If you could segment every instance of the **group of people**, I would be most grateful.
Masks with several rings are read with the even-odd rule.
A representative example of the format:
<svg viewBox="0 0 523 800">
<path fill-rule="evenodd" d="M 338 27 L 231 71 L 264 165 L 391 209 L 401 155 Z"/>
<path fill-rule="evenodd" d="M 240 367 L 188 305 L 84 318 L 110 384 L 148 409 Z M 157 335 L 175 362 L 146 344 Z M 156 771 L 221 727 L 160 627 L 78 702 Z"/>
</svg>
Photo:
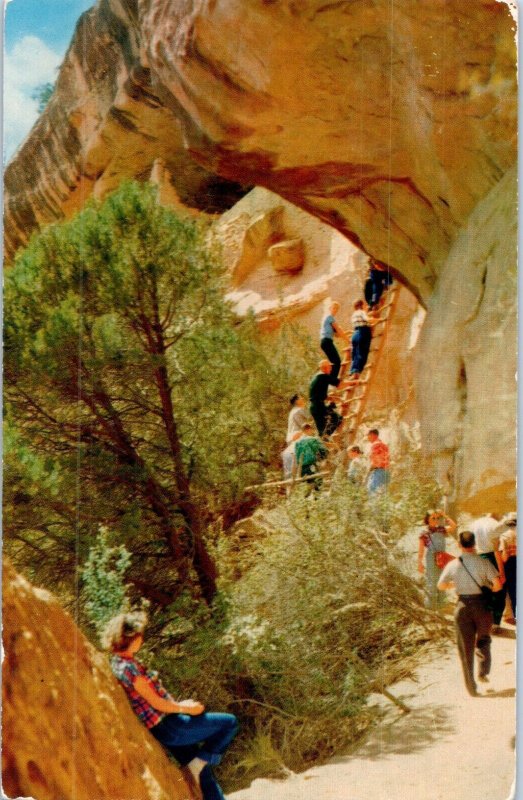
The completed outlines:
<svg viewBox="0 0 523 800">
<path fill-rule="evenodd" d="M 329 391 L 333 386 L 340 392 L 356 385 L 366 364 L 370 348 L 372 327 L 380 321 L 372 316 L 379 308 L 384 290 L 392 283 L 389 273 L 379 263 L 371 262 L 364 291 L 369 313 L 365 309 L 365 301 L 359 300 L 354 303 L 354 312 L 351 319 L 353 330 L 351 344 L 351 365 L 349 378 L 343 381 L 339 377 L 342 361 L 333 339 L 337 336 L 348 341 L 349 335 L 335 319 L 341 307 L 338 302 L 331 303 L 328 314 L 322 319 L 320 331 L 320 348 L 328 358 L 320 360 L 318 371 L 312 379 L 309 388 L 309 412 L 317 431 L 315 435 L 305 408 L 305 398 L 297 394 L 291 396 L 286 443 L 282 456 L 284 480 L 308 476 L 317 471 L 319 462 L 327 457 L 330 445 L 329 437 L 342 425 L 343 420 L 337 409 L 335 400 L 329 400 Z M 363 453 L 359 447 L 350 448 L 347 454 L 350 462 L 349 477 L 353 482 L 358 481 L 361 473 L 368 476 L 368 490 L 373 492 L 387 485 L 389 480 L 389 454 L 387 446 L 379 438 L 379 432 L 375 428 L 367 433 L 371 446 L 368 469 L 363 468 Z"/>
<path fill-rule="evenodd" d="M 473 696 L 478 695 L 474 669 L 474 652 L 478 653 L 478 682 L 487 682 L 491 664 L 491 633 L 500 625 L 508 594 L 512 612 L 507 622 L 516 624 L 517 523 L 515 513 L 502 518 L 492 514 L 478 520 L 459 534 L 460 557 L 455 558 L 446 553 L 448 536 L 456 536 L 457 523 L 440 510 L 427 512 L 419 539 L 418 568 L 426 579 L 426 605 L 434 611 L 447 604 L 446 590 L 454 589 L 458 597 L 454 618 L 459 652 L 467 691 Z M 155 738 L 176 758 L 184 770 L 187 781 L 202 792 L 204 800 L 225 800 L 213 771 L 238 731 L 237 718 L 231 714 L 207 712 L 200 702 L 192 700 L 176 701 L 163 686 L 156 673 L 148 670 L 136 657 L 143 642 L 146 620 L 142 614 L 125 613 L 108 622 L 103 642 L 111 654 L 112 670 L 126 692 L 133 710 Z M 328 457 L 332 444 L 329 438 L 343 421 L 333 402 L 327 402 L 331 385 L 341 390 L 356 383 L 365 366 L 371 341 L 371 327 L 379 321 L 370 317 L 380 304 L 383 292 L 391 283 L 389 274 L 376 263 L 371 263 L 365 289 L 368 314 L 361 299 L 354 304 L 350 380 L 340 381 L 341 360 L 334 342 L 335 335 L 348 340 L 348 335 L 335 321 L 340 305 L 332 302 L 328 315 L 322 320 L 320 345 L 328 360 L 320 360 L 318 373 L 312 379 L 309 391 L 309 417 L 304 396 L 296 394 L 291 397 L 285 449 L 282 454 L 284 479 L 305 477 L 317 488 L 322 485 L 317 476 L 320 462 Z M 390 481 L 390 455 L 388 446 L 381 440 L 378 429 L 371 427 L 366 436 L 370 446 L 367 457 L 357 444 L 347 449 L 347 476 L 351 483 L 367 487 L 369 494 L 385 489 Z"/>
<path fill-rule="evenodd" d="M 327 398 L 330 387 L 336 387 L 339 391 L 356 386 L 367 363 L 372 339 L 372 328 L 380 322 L 378 314 L 383 298 L 383 293 L 392 283 L 390 273 L 377 262 L 371 261 L 369 268 L 369 275 L 365 284 L 364 291 L 366 302 L 361 298 L 354 303 L 352 316 L 351 361 L 349 379 L 343 382 L 339 377 L 342 361 L 339 352 L 334 342 L 336 336 L 348 342 L 350 334 L 337 323 L 336 317 L 341 307 L 337 301 L 330 303 L 329 312 L 322 320 L 320 330 L 320 347 L 327 358 L 319 362 L 319 371 L 313 378 L 309 388 L 310 410 L 320 436 L 329 435 L 341 424 L 341 416 L 336 412 L 334 403 L 327 403 Z"/>
<path fill-rule="evenodd" d="M 328 440 L 327 426 L 322 426 L 323 438 L 318 428 L 318 435 L 315 435 L 306 411 L 305 397 L 294 394 L 290 399 L 291 409 L 289 413 L 286 443 L 286 447 L 282 453 L 283 473 L 285 481 L 302 477 L 313 477 L 319 470 L 320 462 L 327 458 L 332 445 Z M 347 449 L 348 470 L 346 475 L 352 484 L 366 485 L 370 494 L 388 486 L 390 479 L 390 452 L 387 444 L 380 439 L 379 430 L 373 427 L 367 433 L 367 439 L 370 445 L 367 460 L 360 446 L 354 445 Z M 321 484 L 317 479 L 313 482 L 318 489 Z M 314 407 L 311 402 L 310 412 L 313 417 Z"/>
<path fill-rule="evenodd" d="M 509 596 L 510 610 L 506 619 L 509 624 L 515 624 L 517 611 L 516 588 L 517 558 L 517 516 L 512 512 L 502 518 L 496 514 L 489 514 L 475 521 L 459 534 L 460 557 L 455 558 L 446 552 L 447 538 L 456 534 L 457 523 L 440 510 L 426 512 L 424 529 L 419 537 L 418 568 L 426 577 L 426 605 L 434 611 L 442 608 L 447 604 L 446 590 L 454 589 L 458 598 L 454 616 L 458 649 L 467 690 L 473 697 L 478 695 L 474 671 L 474 651 L 478 658 L 478 682 L 487 683 L 491 665 L 491 634 L 499 632 Z"/>
<path fill-rule="evenodd" d="M 357 382 L 367 362 L 372 336 L 372 328 L 380 321 L 377 315 L 382 302 L 383 293 L 392 283 L 392 278 L 389 271 L 378 262 L 370 261 L 368 275 L 364 288 L 364 294 L 365 300 L 359 299 L 354 303 L 351 321 L 353 331 L 351 341 L 351 361 L 350 374 L 352 383 Z M 348 341 L 349 335 L 339 324 L 335 319 L 341 307 L 337 301 L 330 304 L 329 312 L 322 320 L 320 332 L 320 346 L 332 367 L 330 374 L 331 378 L 331 384 L 336 386 L 341 366 L 341 357 L 333 341 L 336 336 Z"/>
</svg>

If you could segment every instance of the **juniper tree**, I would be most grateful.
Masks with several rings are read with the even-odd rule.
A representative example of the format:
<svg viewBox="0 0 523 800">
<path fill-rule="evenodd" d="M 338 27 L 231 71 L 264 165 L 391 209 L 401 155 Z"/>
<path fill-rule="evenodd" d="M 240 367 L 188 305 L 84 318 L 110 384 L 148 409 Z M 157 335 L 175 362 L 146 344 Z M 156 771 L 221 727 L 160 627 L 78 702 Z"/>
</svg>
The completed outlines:
<svg viewBox="0 0 523 800">
<path fill-rule="evenodd" d="M 216 590 L 216 570 L 205 535 L 206 523 L 241 495 L 246 482 L 259 479 L 274 451 L 275 388 L 283 372 L 271 366 L 260 346 L 251 321 L 240 324 L 223 298 L 223 270 L 217 257 L 207 247 L 203 227 L 159 205 L 153 187 L 128 182 L 102 203 L 93 201 L 70 222 L 50 226 L 32 239 L 5 278 L 5 391 L 10 424 L 16 428 L 16 447 L 8 457 L 7 494 L 7 530 L 47 554 L 49 529 L 68 545 L 66 552 L 86 557 L 89 537 L 100 522 L 119 532 L 133 556 L 135 584 L 147 595 L 139 580 L 147 573 L 149 590 L 160 572 L 164 587 L 174 588 L 166 576 L 175 570 L 177 588 L 194 583 L 208 601 Z M 40 492 L 41 477 L 33 484 L 18 457 L 21 447 L 50 471 L 51 486 Z M 61 549 L 58 542 L 55 555 L 58 564 Z"/>
</svg>

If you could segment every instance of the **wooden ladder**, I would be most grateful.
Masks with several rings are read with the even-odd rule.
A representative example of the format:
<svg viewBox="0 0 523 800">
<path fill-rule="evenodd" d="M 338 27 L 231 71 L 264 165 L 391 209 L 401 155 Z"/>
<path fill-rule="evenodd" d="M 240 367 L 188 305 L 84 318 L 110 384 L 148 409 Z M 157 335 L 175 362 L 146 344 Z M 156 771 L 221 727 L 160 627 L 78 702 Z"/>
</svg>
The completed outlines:
<svg viewBox="0 0 523 800">
<path fill-rule="evenodd" d="M 397 305 L 400 286 L 395 281 L 388 289 L 384 295 L 385 301 L 379 310 L 378 323 L 372 328 L 372 339 L 367 362 L 358 382 L 344 390 L 341 394 L 341 411 L 344 421 L 342 436 L 348 446 L 352 444 L 363 417 L 372 385 L 377 373 L 377 369 L 387 336 L 388 325 L 395 311 Z M 350 356 L 351 346 L 347 345 L 342 351 L 344 355 L 339 375 L 343 379 L 351 360 Z"/>
</svg>

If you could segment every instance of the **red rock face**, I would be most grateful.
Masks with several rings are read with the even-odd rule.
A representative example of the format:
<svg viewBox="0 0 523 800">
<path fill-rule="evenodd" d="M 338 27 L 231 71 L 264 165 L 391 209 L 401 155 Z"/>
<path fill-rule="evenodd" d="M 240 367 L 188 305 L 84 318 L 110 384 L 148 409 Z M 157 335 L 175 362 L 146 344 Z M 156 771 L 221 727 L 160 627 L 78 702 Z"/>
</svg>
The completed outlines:
<svg viewBox="0 0 523 800">
<path fill-rule="evenodd" d="M 55 97 L 6 172 L 6 253 L 9 258 L 36 226 L 73 213 L 93 193 L 101 196 L 127 175 L 147 179 L 160 163 L 170 202 L 213 212 L 229 207 L 248 185 L 264 185 L 334 227 L 364 251 L 387 265 L 428 309 L 419 361 L 437 372 L 445 369 L 445 352 L 429 349 L 439 340 L 452 347 L 450 362 L 461 365 L 444 381 L 446 402 L 432 407 L 422 398 L 420 414 L 425 453 L 446 466 L 439 471 L 456 498 L 490 498 L 492 487 L 505 486 L 496 503 L 512 503 L 514 436 L 508 441 L 495 422 L 501 407 L 503 419 L 515 419 L 514 395 L 515 311 L 510 301 L 516 252 L 513 228 L 505 227 L 514 217 L 514 180 L 505 179 L 516 160 L 516 74 L 515 25 L 507 5 L 491 0 L 229 0 L 102 0 L 83 18 L 61 71 Z M 490 213 L 498 216 L 498 233 L 489 230 L 489 252 L 478 248 L 478 262 L 460 244 L 471 214 L 482 204 L 486 228 Z M 504 322 L 479 349 L 467 305 L 459 303 L 461 280 L 481 316 L 490 320 L 491 302 L 504 309 Z M 478 394 L 482 381 L 464 379 L 493 367 L 485 355 L 500 335 L 506 336 L 503 359 L 507 369 L 495 369 L 486 404 Z M 480 452 L 468 430 L 479 421 L 494 428 Z M 482 291 L 486 258 L 497 283 L 492 291 Z M 509 221 L 500 215 L 499 184 L 508 197 Z M 419 378 L 418 393 L 426 392 L 426 380 Z M 459 309 L 454 316 L 448 314 L 457 297 Z"/>
<path fill-rule="evenodd" d="M 394 267 L 422 300 L 430 295 L 455 236 L 478 201 L 495 185 L 515 160 L 515 63 L 513 19 L 502 3 L 445 0 L 356 2 L 228 0 L 181 2 L 177 0 L 142 0 L 140 7 L 141 29 L 150 68 L 174 109 L 183 108 L 182 122 L 190 151 L 211 170 L 244 183 L 266 186 L 336 227 L 367 252 Z"/>
<path fill-rule="evenodd" d="M 150 70 L 140 60 L 141 37 L 134 2 L 101 2 L 82 16 L 61 69 L 54 94 L 44 112 L 5 171 L 5 257 L 10 260 L 19 246 L 26 243 L 32 231 L 40 225 L 68 217 L 83 206 L 91 194 L 100 197 L 118 186 L 123 178 L 153 179 L 159 162 L 162 166 L 163 183 L 171 202 L 187 208 L 216 213 L 228 208 L 244 193 L 239 186 L 201 167 L 186 153 L 180 121 L 161 101 L 152 86 Z"/>
<path fill-rule="evenodd" d="M 192 800 L 192 796 L 177 768 L 171 764 L 162 749 L 135 716 L 122 689 L 112 675 L 106 658 L 89 644 L 51 594 L 33 586 L 8 565 L 4 565 L 3 588 L 3 641 L 5 652 L 2 676 L 3 698 L 3 787 L 9 797 L 31 797 L 37 800 L 64 800 L 73 797 L 83 800 L 99 800 L 103 798 L 143 800 Z"/>
</svg>

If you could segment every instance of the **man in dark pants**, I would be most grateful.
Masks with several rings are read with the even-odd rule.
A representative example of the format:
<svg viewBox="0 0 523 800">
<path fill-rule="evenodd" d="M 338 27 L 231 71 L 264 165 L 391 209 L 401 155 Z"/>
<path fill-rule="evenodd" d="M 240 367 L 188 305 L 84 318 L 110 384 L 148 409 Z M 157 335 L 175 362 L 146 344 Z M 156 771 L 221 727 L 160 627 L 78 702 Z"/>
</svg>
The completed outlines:
<svg viewBox="0 0 523 800">
<path fill-rule="evenodd" d="M 438 582 L 438 589 L 443 592 L 454 587 L 459 597 L 454 616 L 457 638 L 458 649 L 467 690 L 471 696 L 478 696 L 474 675 L 474 648 L 478 657 L 479 667 L 478 681 L 487 683 L 491 665 L 490 646 L 491 642 L 492 612 L 487 610 L 481 587 L 486 586 L 498 592 L 501 584 L 497 570 L 489 561 L 480 557 L 475 551 L 475 535 L 469 531 L 464 531 L 458 536 L 462 554 L 459 559 L 454 559 L 447 564 L 442 573 Z"/>
<path fill-rule="evenodd" d="M 335 386 L 342 390 L 351 385 L 351 381 L 346 381 L 342 382 L 338 377 L 332 374 L 333 365 L 327 360 L 322 360 L 319 364 L 319 371 L 313 378 L 309 388 L 310 412 L 315 422 L 320 437 L 324 435 L 330 409 L 324 404 L 327 397 L 329 386 Z"/>
<path fill-rule="evenodd" d="M 329 308 L 329 313 L 322 321 L 320 333 L 320 346 L 323 351 L 332 365 L 332 375 L 333 379 L 337 378 L 341 367 L 341 359 L 334 343 L 334 337 L 337 336 L 341 337 L 348 341 L 349 337 L 347 333 L 336 323 L 335 316 L 338 312 L 341 305 L 337 302 L 332 302 Z"/>
<path fill-rule="evenodd" d="M 485 515 L 471 523 L 470 528 L 475 535 L 476 551 L 482 558 L 487 559 L 497 568 L 501 579 L 501 589 L 492 597 L 493 628 L 492 634 L 500 633 L 500 626 L 506 602 L 505 570 L 499 549 L 499 540 L 503 527 L 500 522 L 500 515 L 493 513 Z"/>
</svg>

